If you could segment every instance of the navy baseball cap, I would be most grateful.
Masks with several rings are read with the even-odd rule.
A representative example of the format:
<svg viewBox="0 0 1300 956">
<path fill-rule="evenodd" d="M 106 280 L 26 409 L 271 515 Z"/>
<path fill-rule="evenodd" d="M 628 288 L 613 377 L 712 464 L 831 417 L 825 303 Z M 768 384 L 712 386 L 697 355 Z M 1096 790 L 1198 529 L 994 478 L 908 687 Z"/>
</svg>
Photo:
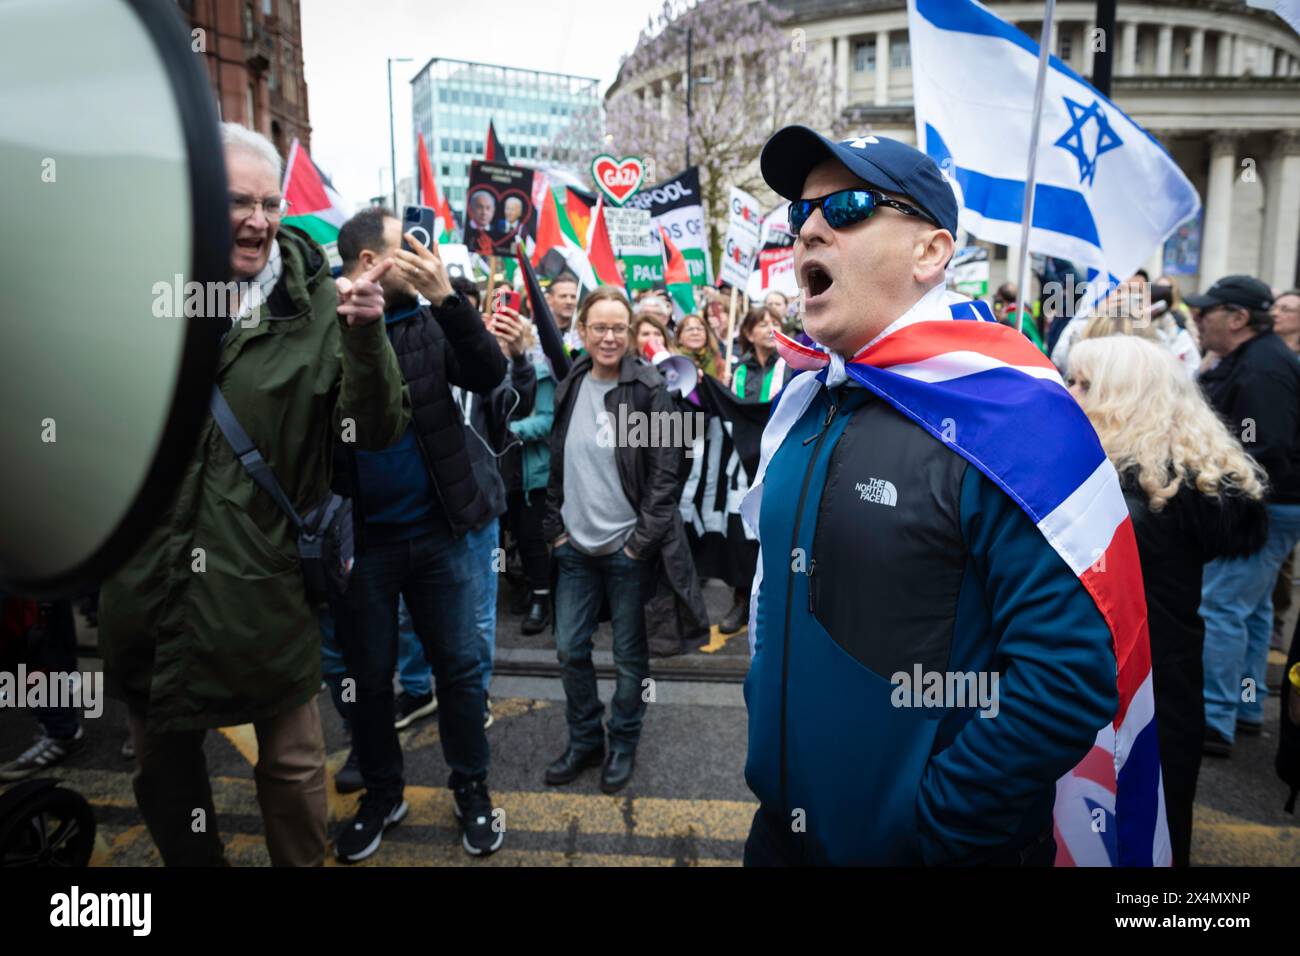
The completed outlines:
<svg viewBox="0 0 1300 956">
<path fill-rule="evenodd" d="M 1182 300 L 1192 308 L 1203 309 L 1216 305 L 1226 304 L 1257 311 L 1267 310 L 1271 307 L 1273 298 L 1271 288 L 1260 280 L 1250 276 L 1237 274 L 1220 278 L 1203 295 L 1185 295 Z"/>
<path fill-rule="evenodd" d="M 872 186 L 908 197 L 914 204 L 955 237 L 957 232 L 958 208 L 953 190 L 931 158 L 908 144 L 882 136 L 866 135 L 835 142 L 804 126 L 794 125 L 778 130 L 764 146 L 759 160 L 764 181 L 779 195 L 793 201 L 801 198 L 806 177 L 813 168 L 828 158 L 836 159 L 853 174 Z"/>
</svg>

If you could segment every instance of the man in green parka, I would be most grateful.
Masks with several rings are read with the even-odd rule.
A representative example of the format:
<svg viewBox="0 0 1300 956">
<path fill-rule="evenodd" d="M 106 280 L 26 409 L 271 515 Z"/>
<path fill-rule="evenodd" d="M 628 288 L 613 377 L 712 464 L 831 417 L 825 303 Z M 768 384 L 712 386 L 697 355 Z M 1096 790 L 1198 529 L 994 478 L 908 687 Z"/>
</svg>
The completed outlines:
<svg viewBox="0 0 1300 956">
<path fill-rule="evenodd" d="M 158 505 L 158 523 L 135 554 L 101 588 L 100 642 L 110 687 L 127 702 L 138 768 L 134 783 L 138 806 L 167 866 L 224 864 L 202 745 L 207 729 L 253 723 L 259 745 L 255 776 L 270 857 L 274 865 L 320 865 L 326 850 L 325 750 L 316 698 L 320 683 L 319 629 L 304 590 L 294 528 L 269 495 L 254 483 L 209 414 L 178 488 Z M 397 361 L 380 321 L 384 300 L 377 280 L 391 264 L 386 261 L 353 283 L 332 280 L 324 251 L 302 231 L 281 226 L 280 160 L 272 144 L 261 135 L 227 122 L 222 128 L 232 230 L 232 274 L 244 290 L 221 349 L 215 381 L 301 515 L 328 495 L 332 443 L 336 434 L 366 450 L 391 446 L 407 427 L 410 412 Z"/>
</svg>

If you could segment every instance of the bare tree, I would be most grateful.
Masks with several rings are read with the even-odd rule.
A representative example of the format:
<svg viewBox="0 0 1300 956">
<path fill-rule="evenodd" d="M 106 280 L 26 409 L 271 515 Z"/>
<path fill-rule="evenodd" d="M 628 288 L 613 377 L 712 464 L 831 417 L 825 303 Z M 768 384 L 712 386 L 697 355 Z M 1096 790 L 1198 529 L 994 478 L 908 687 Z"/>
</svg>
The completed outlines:
<svg viewBox="0 0 1300 956">
<path fill-rule="evenodd" d="M 807 52 L 802 30 L 787 27 L 788 15 L 765 0 L 666 0 L 660 15 L 644 29 L 632 54 L 624 59 L 616 88 L 606 103 L 606 152 L 641 155 L 651 163 L 657 180 L 685 167 L 688 141 L 691 164 L 698 166 L 713 259 L 716 267 L 727 216 L 728 187 L 734 185 L 765 198 L 773 196 L 763 183 L 757 161 L 763 145 L 775 130 L 791 123 L 803 123 L 835 134 L 841 131 L 830 110 L 832 78 L 828 62 Z M 693 107 L 690 125 L 687 121 L 685 78 L 688 29 L 692 45 Z M 663 97 L 654 91 L 663 85 Z"/>
<path fill-rule="evenodd" d="M 602 151 L 605 134 L 602 111 L 599 105 L 573 113 L 568 122 L 539 151 L 540 165 L 559 167 L 571 173 L 580 180 L 585 181 L 589 178 L 590 165 L 594 156 Z"/>
</svg>

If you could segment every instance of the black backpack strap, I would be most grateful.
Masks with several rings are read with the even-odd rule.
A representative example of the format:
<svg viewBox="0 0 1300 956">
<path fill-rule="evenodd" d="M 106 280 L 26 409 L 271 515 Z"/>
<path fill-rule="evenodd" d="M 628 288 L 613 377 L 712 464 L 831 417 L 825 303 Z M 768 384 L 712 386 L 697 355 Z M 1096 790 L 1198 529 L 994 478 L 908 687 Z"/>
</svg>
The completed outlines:
<svg viewBox="0 0 1300 956">
<path fill-rule="evenodd" d="M 303 529 L 303 522 L 286 495 L 270 467 L 238 421 L 219 386 L 214 384 L 210 399 L 210 409 L 219 427 L 241 463 L 255 483 L 269 494 L 299 532 Z"/>
</svg>

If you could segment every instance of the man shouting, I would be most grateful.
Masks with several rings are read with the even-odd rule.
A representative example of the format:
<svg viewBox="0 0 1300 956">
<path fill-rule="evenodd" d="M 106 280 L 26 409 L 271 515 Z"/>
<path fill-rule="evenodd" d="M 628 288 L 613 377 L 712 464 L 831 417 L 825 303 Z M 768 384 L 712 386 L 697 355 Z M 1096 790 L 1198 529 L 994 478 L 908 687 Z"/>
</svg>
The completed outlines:
<svg viewBox="0 0 1300 956">
<path fill-rule="evenodd" d="M 872 135 L 835 143 L 801 126 L 777 132 L 762 151 L 761 168 L 768 185 L 788 199 L 807 332 L 825 352 L 777 335 L 783 358 L 802 371 L 782 391 L 764 435 L 761 468 L 743 510 L 762 545 L 749 628 L 755 652 L 745 689 L 750 718 L 746 780 L 761 802 L 744 853 L 748 865 L 847 864 L 851 865 L 1052 864 L 1055 782 L 1079 763 L 1118 711 L 1114 637 L 1085 574 L 1095 539 L 1069 522 L 1072 502 L 1102 500 L 1119 508 L 1088 516 L 1093 532 L 1111 522 L 1098 550 L 1132 539 L 1115 478 L 1090 428 L 1043 355 L 989 313 L 944 288 L 945 268 L 953 253 L 958 209 L 951 189 L 929 157 L 902 143 Z M 1140 573 L 1107 599 L 1143 617 Z M 1049 423 L 1042 436 L 1021 423 L 1021 418 Z"/>
<path fill-rule="evenodd" d="M 206 729 L 253 723 L 259 747 L 254 777 L 272 864 L 320 865 L 326 848 L 325 750 L 316 698 L 320 685 L 319 629 L 305 594 L 295 530 L 269 493 L 255 484 L 213 418 L 207 418 L 179 486 L 168 501 L 160 501 L 158 523 L 134 555 L 102 587 L 99 638 L 109 685 L 127 701 L 138 769 L 134 784 L 137 803 L 166 865 L 219 865 L 225 863 L 203 749 Z M 269 139 L 229 122 L 222 126 L 232 234 L 232 273 L 261 305 L 257 322 L 236 318 L 225 335 L 216 372 L 217 386 L 300 515 L 318 506 L 328 494 L 332 440 L 345 422 L 360 448 L 387 448 L 403 434 L 409 420 L 397 359 L 379 321 L 385 307 L 379 280 L 392 264 L 386 261 L 352 281 L 331 279 L 326 253 L 303 232 L 281 225 L 280 159 Z"/>
</svg>

